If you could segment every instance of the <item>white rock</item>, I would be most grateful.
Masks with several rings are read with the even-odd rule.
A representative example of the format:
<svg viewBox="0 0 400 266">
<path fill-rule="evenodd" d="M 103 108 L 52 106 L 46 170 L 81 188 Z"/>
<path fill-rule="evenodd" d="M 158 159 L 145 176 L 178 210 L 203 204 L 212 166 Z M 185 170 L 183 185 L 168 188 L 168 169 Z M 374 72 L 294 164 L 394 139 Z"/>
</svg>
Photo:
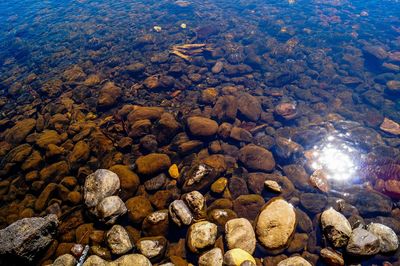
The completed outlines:
<svg viewBox="0 0 400 266">
<path fill-rule="evenodd" d="M 199 261 L 198 262 L 199 266 L 222 266 L 223 264 L 223 257 L 222 252 L 220 248 L 215 248 L 208 251 L 206 252 L 199 257 Z"/>
<path fill-rule="evenodd" d="M 90 209 L 96 207 L 99 202 L 105 198 L 114 195 L 120 188 L 120 181 L 118 176 L 113 172 L 109 170 L 105 169 L 98 169 L 93 173 L 87 176 L 85 181 L 84 188 L 84 199 L 86 206 Z"/>
<path fill-rule="evenodd" d="M 122 226 L 118 225 L 114 225 L 107 233 L 106 235 L 106 239 L 107 243 L 110 248 L 112 253 L 114 254 L 121 255 L 126 253 L 133 248 L 133 246 L 131 242 L 128 234 L 126 230 Z"/>
<path fill-rule="evenodd" d="M 187 243 L 190 250 L 195 253 L 199 253 L 201 251 L 214 245 L 217 235 L 217 225 L 214 224 L 207 221 L 202 221 L 191 225 L 188 231 Z"/>
<path fill-rule="evenodd" d="M 114 224 L 119 216 L 120 216 L 124 215 L 127 211 L 127 209 L 123 201 L 117 196 L 111 196 L 104 198 L 96 207 L 96 213 L 100 221 L 104 222 L 107 224 Z"/>
</svg>

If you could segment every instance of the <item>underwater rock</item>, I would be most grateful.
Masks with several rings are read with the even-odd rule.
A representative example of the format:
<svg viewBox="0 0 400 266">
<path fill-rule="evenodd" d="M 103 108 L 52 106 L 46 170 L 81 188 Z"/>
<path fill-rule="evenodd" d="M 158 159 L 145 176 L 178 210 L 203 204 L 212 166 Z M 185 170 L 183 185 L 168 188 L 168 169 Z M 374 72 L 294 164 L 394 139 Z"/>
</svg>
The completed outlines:
<svg viewBox="0 0 400 266">
<path fill-rule="evenodd" d="M 239 266 L 248 261 L 252 262 L 256 266 L 256 262 L 252 255 L 245 251 L 239 248 L 235 248 L 235 249 L 228 250 L 224 255 L 223 260 L 223 264 L 227 266 Z"/>
<path fill-rule="evenodd" d="M 117 196 L 109 196 L 100 201 L 99 203 L 96 207 L 96 213 L 99 219 L 106 224 L 113 224 L 115 223 L 117 218 L 120 216 L 124 215 L 127 211 L 127 209 L 123 201 Z"/>
<path fill-rule="evenodd" d="M 346 265 L 345 264 L 342 254 L 339 253 L 330 248 L 323 248 L 322 250 L 321 248 L 320 254 L 322 258 L 328 265 L 342 266 Z"/>
<path fill-rule="evenodd" d="M 169 209 L 169 213 L 172 220 L 179 226 L 185 225 L 189 225 L 192 223 L 193 217 L 193 216 L 190 210 L 186 204 L 181 200 L 175 200 L 170 204 Z"/>
<path fill-rule="evenodd" d="M 391 252 L 397 250 L 399 245 L 399 241 L 397 236 L 395 232 L 389 227 L 385 225 L 377 223 L 372 223 L 367 226 L 367 230 L 379 238 L 380 248 L 380 252 L 386 253 Z"/>
<path fill-rule="evenodd" d="M 279 116 L 287 120 L 291 120 L 295 118 L 297 116 L 297 112 L 296 105 L 293 103 L 287 102 L 289 103 L 281 103 L 277 105 L 275 109 L 275 113 Z"/>
<path fill-rule="evenodd" d="M 380 242 L 378 237 L 372 233 L 366 230 L 359 227 L 359 228 L 354 229 L 346 247 L 346 252 L 352 255 L 359 256 L 367 256 L 377 254 L 380 250 Z"/>
<path fill-rule="evenodd" d="M 138 158 L 135 163 L 137 168 L 137 173 L 141 175 L 153 175 L 167 170 L 171 166 L 171 162 L 169 156 L 165 154 L 157 153 L 152 153 Z"/>
<path fill-rule="evenodd" d="M 168 210 L 162 210 L 151 213 L 147 216 L 146 217 L 143 221 L 142 226 L 143 234 L 146 236 L 161 236 L 159 235 L 165 236 L 167 235 L 169 227 L 169 217 Z"/>
<path fill-rule="evenodd" d="M 202 137 L 207 137 L 212 136 L 216 134 L 218 129 L 218 123 L 213 120 L 203 117 L 195 116 L 187 118 L 187 122 L 188 128 L 191 134 L 195 136 Z"/>
<path fill-rule="evenodd" d="M 225 234 L 227 245 L 229 249 L 240 248 L 252 255 L 256 246 L 256 239 L 254 231 L 252 226 L 248 220 L 244 218 L 237 218 L 228 221 L 225 225 Z"/>
<path fill-rule="evenodd" d="M 256 97 L 253 96 L 247 93 L 242 93 L 239 97 L 237 101 L 238 103 L 238 109 L 241 114 L 246 118 L 251 121 L 257 121 L 260 117 L 262 110 L 261 105 Z"/>
<path fill-rule="evenodd" d="M 14 144 L 18 144 L 22 142 L 26 137 L 34 128 L 36 124 L 36 120 L 34 119 L 28 118 L 30 119 L 26 119 L 18 121 L 15 124 L 12 128 L 6 130 L 4 134 L 4 140 L 7 142 Z"/>
<path fill-rule="evenodd" d="M 136 242 L 136 245 L 141 254 L 142 254 L 152 261 L 156 261 L 163 257 L 165 252 L 167 248 L 167 244 L 168 242 L 166 238 L 162 236 L 157 236 L 153 237 L 149 237 L 141 238 Z"/>
<path fill-rule="evenodd" d="M 107 82 L 102 88 L 100 91 L 97 103 L 99 107 L 104 108 L 110 107 L 114 105 L 118 100 L 122 93 L 122 90 L 112 82 Z"/>
<path fill-rule="evenodd" d="M 53 240 L 57 231 L 57 227 L 59 222 L 56 215 L 49 215 L 45 217 L 25 218 L 13 223 L 4 229 L 0 230 L 0 239 L 2 240 L 2 244 L 0 248 L 0 263 L 6 265 L 12 260 L 18 260 L 24 263 L 31 263 L 41 255 L 44 250 L 48 247 Z"/>
<path fill-rule="evenodd" d="M 308 261 L 303 258 L 299 256 L 295 256 L 283 260 L 278 263 L 277 266 L 312 266 L 312 264 L 308 262 Z"/>
<path fill-rule="evenodd" d="M 222 266 L 223 264 L 223 256 L 222 252 L 220 248 L 214 248 L 204 253 L 199 257 L 198 264 L 200 266 Z"/>
<path fill-rule="evenodd" d="M 190 250 L 195 253 L 199 253 L 204 250 L 208 248 L 213 246 L 216 240 L 217 234 L 217 225 L 214 224 L 207 221 L 202 221 L 193 224 L 189 227 L 187 239 L 187 244 Z"/>
<path fill-rule="evenodd" d="M 147 216 L 153 212 L 153 208 L 150 202 L 146 197 L 142 196 L 138 196 L 131 198 L 126 201 L 125 204 L 128 211 L 128 216 L 131 222 L 138 224 L 142 222 L 146 217 Z"/>
<path fill-rule="evenodd" d="M 112 253 L 117 255 L 121 255 L 126 253 L 133 248 L 133 246 L 130 239 L 127 231 L 122 226 L 118 225 L 114 225 L 106 234 L 106 241 Z"/>
<path fill-rule="evenodd" d="M 352 233 L 352 229 L 350 224 L 346 218 L 346 217 L 332 208 L 330 208 L 322 213 L 321 218 L 322 229 L 324 233 L 331 242 L 335 247 L 341 247 L 346 246 Z"/>
<path fill-rule="evenodd" d="M 279 249 L 285 247 L 292 236 L 295 230 L 296 226 L 296 214 L 293 206 L 281 198 L 273 198 L 264 205 L 259 214 L 256 221 L 256 232 L 258 239 L 265 248 L 270 249 Z"/>
<path fill-rule="evenodd" d="M 384 120 L 380 126 L 380 128 L 381 130 L 394 135 L 400 135 L 400 125 L 394 121 L 390 119 L 385 117 Z"/>
<path fill-rule="evenodd" d="M 250 144 L 240 149 L 239 154 L 239 160 L 247 167 L 252 170 L 259 171 L 272 171 L 275 167 L 275 161 L 273 156 L 272 153 L 265 149 L 259 146 L 257 146 L 253 144 Z"/>
</svg>

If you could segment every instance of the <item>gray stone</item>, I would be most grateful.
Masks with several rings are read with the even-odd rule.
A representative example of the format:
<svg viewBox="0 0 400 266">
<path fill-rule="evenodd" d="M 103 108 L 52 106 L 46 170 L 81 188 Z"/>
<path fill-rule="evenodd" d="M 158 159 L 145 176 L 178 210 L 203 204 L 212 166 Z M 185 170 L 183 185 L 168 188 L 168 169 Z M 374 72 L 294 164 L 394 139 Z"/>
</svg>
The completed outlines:
<svg viewBox="0 0 400 266">
<path fill-rule="evenodd" d="M 367 230 L 378 237 L 380 242 L 380 252 L 381 252 L 385 253 L 394 251 L 398 249 L 399 243 L 398 238 L 395 232 L 389 227 L 382 224 L 376 223 L 371 223 L 370 225 L 369 223 Z"/>
<path fill-rule="evenodd" d="M 31 262 L 36 259 L 41 252 L 44 251 L 53 240 L 53 238 L 57 231 L 58 219 L 56 215 L 49 215 L 43 218 L 39 217 L 31 218 L 24 218 L 13 223 L 4 229 L 0 230 L 0 237 L 1 241 L 0 252 L 0 265 L 8 261 L 12 258 L 13 260 L 18 259 L 27 262 Z"/>
<path fill-rule="evenodd" d="M 105 198 L 97 205 L 96 210 L 97 215 L 100 220 L 101 221 L 106 223 L 107 224 L 114 224 L 119 216 L 120 216 L 124 215 L 127 211 L 127 209 L 123 201 L 117 196 L 110 196 Z"/>
<path fill-rule="evenodd" d="M 222 266 L 223 264 L 223 257 L 222 252 L 220 248 L 215 248 L 206 252 L 199 257 L 198 265 L 201 266 Z"/>
<path fill-rule="evenodd" d="M 118 176 L 113 172 L 109 170 L 105 169 L 98 169 L 93 173 L 87 176 L 85 181 L 84 188 L 84 200 L 87 207 L 91 209 L 97 206 L 97 204 L 105 198 L 114 195 L 120 188 L 120 181 Z"/>
<path fill-rule="evenodd" d="M 355 229 L 354 229 L 349 240 L 346 250 L 350 255 L 361 256 L 368 256 L 377 254 L 380 250 L 380 242 L 378 237 L 372 233 L 360 227 Z"/>
<path fill-rule="evenodd" d="M 190 225 L 193 219 L 193 216 L 187 205 L 181 200 L 175 200 L 170 204 L 169 209 L 169 213 L 171 217 L 172 220 L 179 226 L 186 225 Z"/>
<path fill-rule="evenodd" d="M 75 258 L 75 257 L 70 254 L 65 254 L 60 256 L 53 262 L 52 266 L 74 266 L 78 263 L 77 262 Z"/>
<path fill-rule="evenodd" d="M 228 221 L 225 225 L 225 234 L 227 245 L 229 249 L 240 248 L 244 250 L 250 254 L 253 254 L 256 244 L 256 239 L 255 234 L 253 228 L 251 224 L 247 219 L 243 218 L 235 218 L 237 219 L 232 219 Z"/>
<path fill-rule="evenodd" d="M 114 225 L 107 233 L 106 235 L 106 239 L 107 243 L 110 248 L 111 252 L 114 254 L 121 255 L 126 253 L 133 248 L 133 246 L 131 242 L 128 234 L 126 230 L 122 226 L 118 225 Z"/>
<path fill-rule="evenodd" d="M 188 246 L 191 251 L 195 253 L 199 253 L 204 250 L 208 248 L 213 246 L 216 240 L 217 234 L 217 225 L 214 224 L 207 221 L 201 221 L 191 225 L 188 231 L 187 242 Z"/>
</svg>

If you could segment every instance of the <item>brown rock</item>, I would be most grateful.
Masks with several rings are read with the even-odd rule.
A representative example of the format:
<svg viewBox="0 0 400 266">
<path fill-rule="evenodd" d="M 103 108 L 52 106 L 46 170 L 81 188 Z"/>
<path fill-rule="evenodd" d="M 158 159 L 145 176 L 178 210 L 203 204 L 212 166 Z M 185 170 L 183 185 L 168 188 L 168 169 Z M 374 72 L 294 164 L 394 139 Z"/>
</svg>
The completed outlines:
<svg viewBox="0 0 400 266">
<path fill-rule="evenodd" d="M 238 103 L 238 109 L 243 116 L 252 121 L 257 121 L 260 117 L 262 110 L 261 106 L 257 98 L 247 93 L 243 93 L 243 94 L 239 96 Z"/>
<path fill-rule="evenodd" d="M 386 118 L 384 118 L 384 120 L 380 126 L 380 128 L 381 130 L 394 135 L 400 135 L 400 125 L 396 122 L 390 119 Z"/>
<path fill-rule="evenodd" d="M 145 217 L 152 213 L 153 209 L 150 202 L 146 197 L 142 196 L 137 196 L 132 198 L 131 198 L 126 201 L 125 204 L 128 210 L 128 216 L 130 220 L 134 223 L 141 223 Z"/>
<path fill-rule="evenodd" d="M 128 166 L 124 165 L 114 165 L 109 169 L 113 172 L 117 174 L 120 180 L 120 185 L 121 189 L 120 196 L 123 200 L 125 200 L 135 195 L 137 189 L 140 184 L 140 180 L 137 174 L 132 171 Z"/>
<path fill-rule="evenodd" d="M 272 171 L 275 167 L 275 161 L 273 156 L 272 153 L 265 149 L 259 146 L 257 146 L 253 144 L 250 144 L 240 149 L 239 156 L 239 160 L 247 167 L 251 170 L 255 170 L 255 171 L 259 170 L 264 171 Z"/>
<path fill-rule="evenodd" d="M 36 120 L 34 119 L 28 118 L 30 119 L 26 119 L 19 121 L 17 121 L 13 127 L 9 129 L 6 130 L 4 134 L 4 138 L 6 142 L 14 144 L 18 144 L 22 142 L 26 137 L 34 128 L 36 124 Z"/>
<path fill-rule="evenodd" d="M 138 174 L 149 175 L 153 175 L 162 172 L 166 170 L 171 166 L 171 161 L 167 154 L 153 153 L 138 158 L 135 163 L 137 167 L 137 170 Z"/>
<path fill-rule="evenodd" d="M 237 214 L 240 217 L 242 217 L 252 221 L 256 218 L 258 214 L 260 209 L 262 208 L 265 203 L 264 198 L 259 195 L 253 194 L 249 194 L 251 195 L 242 195 L 237 198 L 233 201 L 233 209 Z"/>
<path fill-rule="evenodd" d="M 218 128 L 218 124 L 213 120 L 204 117 L 196 116 L 192 116 L 194 117 L 190 117 L 187 119 L 187 123 L 189 130 L 194 136 L 205 137 L 211 136 L 217 133 Z"/>
</svg>

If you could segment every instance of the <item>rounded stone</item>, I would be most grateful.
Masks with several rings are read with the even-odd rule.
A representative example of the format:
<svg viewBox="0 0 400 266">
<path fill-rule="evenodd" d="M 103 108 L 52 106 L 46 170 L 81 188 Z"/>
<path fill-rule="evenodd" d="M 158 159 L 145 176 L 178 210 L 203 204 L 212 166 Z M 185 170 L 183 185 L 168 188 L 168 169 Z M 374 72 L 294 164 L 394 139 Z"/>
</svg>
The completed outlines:
<svg viewBox="0 0 400 266">
<path fill-rule="evenodd" d="M 191 251 L 195 253 L 199 253 L 204 250 L 214 245 L 217 235 L 217 225 L 214 224 L 207 221 L 201 221 L 191 225 L 188 231 L 187 242 L 188 246 Z"/>
<path fill-rule="evenodd" d="M 360 227 L 353 230 L 353 231 L 346 247 L 346 252 L 351 255 L 358 256 L 369 256 L 377 254 L 380 250 L 380 242 L 378 237 L 372 233 Z"/>
<path fill-rule="evenodd" d="M 188 128 L 191 134 L 195 136 L 202 137 L 208 137 L 216 134 L 218 130 L 218 123 L 215 121 L 211 119 L 203 117 L 198 116 L 188 117 L 187 122 Z"/>
<path fill-rule="evenodd" d="M 346 245 L 351 235 L 352 231 L 351 226 L 346 217 L 332 208 L 325 210 L 321 215 L 321 220 L 322 228 L 324 233 L 330 241 L 335 247 L 342 247 Z"/>
<path fill-rule="evenodd" d="M 292 236 L 295 230 L 296 226 L 296 214 L 293 206 L 281 198 L 277 197 L 272 199 L 264 205 L 256 221 L 256 233 L 259 240 L 264 247 L 268 249 L 279 249 L 285 247 Z"/>
<path fill-rule="evenodd" d="M 223 256 L 222 252 L 220 248 L 215 248 L 206 252 L 199 257 L 198 264 L 200 266 L 222 266 L 223 264 Z"/>
<path fill-rule="evenodd" d="M 127 231 L 122 226 L 118 225 L 115 225 L 107 232 L 106 237 L 106 241 L 112 253 L 117 255 L 121 255 L 126 253 L 133 248 L 133 246 L 130 239 Z"/>
<path fill-rule="evenodd" d="M 142 254 L 152 261 L 160 258 L 164 256 L 165 251 L 167 247 L 167 240 L 166 238 L 161 236 L 156 236 L 158 237 L 148 237 L 142 238 L 137 241 L 136 245 L 141 254 Z"/>
<path fill-rule="evenodd" d="M 52 266 L 75 266 L 77 263 L 76 259 L 70 254 L 65 254 L 60 256 L 53 262 Z"/>
<path fill-rule="evenodd" d="M 272 153 L 264 148 L 257 146 L 253 144 L 249 144 L 239 150 L 239 159 L 245 166 L 251 170 L 258 171 L 268 171 L 266 172 L 272 171 L 275 167 L 275 161 Z"/>
<path fill-rule="evenodd" d="M 245 251 L 252 255 L 256 246 L 256 239 L 255 234 L 253 228 L 251 224 L 247 219 L 243 218 L 237 218 L 228 221 L 225 225 L 225 234 L 227 245 L 229 249 L 239 248 Z"/>
<path fill-rule="evenodd" d="M 127 200 L 125 204 L 128 211 L 128 216 L 133 223 L 141 223 L 146 216 L 153 212 L 153 210 L 152 206 L 150 202 L 146 197 L 142 196 L 137 196 Z"/>
<path fill-rule="evenodd" d="M 168 170 L 171 165 L 171 161 L 168 155 L 159 153 L 152 153 L 144 156 L 140 156 L 136 161 L 137 171 L 139 174 L 146 175 L 154 175 L 164 171 Z"/>
<path fill-rule="evenodd" d="M 312 264 L 308 262 L 308 261 L 299 256 L 294 256 L 281 261 L 282 262 L 279 262 L 277 266 L 312 266 Z"/>
<path fill-rule="evenodd" d="M 391 252 L 397 250 L 399 245 L 399 241 L 397 236 L 395 232 L 389 227 L 385 225 L 377 223 L 372 223 L 368 225 L 367 230 L 378 237 L 379 238 L 380 246 L 380 252 L 386 253 Z"/>
<path fill-rule="evenodd" d="M 245 251 L 239 248 L 235 248 L 230 250 L 225 253 L 223 261 L 224 261 L 224 265 L 229 266 L 238 266 L 242 265 L 243 262 L 249 261 L 255 264 L 256 264 L 256 262 L 252 255 Z"/>
<path fill-rule="evenodd" d="M 130 254 L 119 257 L 118 259 L 117 259 L 107 264 L 107 266 L 127 266 L 129 265 L 152 266 L 152 264 L 148 258 L 141 254 Z"/>
<path fill-rule="evenodd" d="M 127 211 L 127 209 L 123 201 L 117 196 L 112 196 L 104 198 L 96 207 L 98 217 L 100 218 L 100 221 L 104 222 L 107 224 L 114 224 L 119 216 L 120 216 L 124 215 Z"/>
<path fill-rule="evenodd" d="M 115 194 L 119 190 L 120 186 L 120 181 L 118 175 L 111 171 L 106 169 L 97 169 L 94 173 L 87 176 L 85 181 L 84 188 L 84 199 L 85 203 L 88 208 L 92 208 L 96 206 L 102 200 L 107 197 Z"/>
</svg>

